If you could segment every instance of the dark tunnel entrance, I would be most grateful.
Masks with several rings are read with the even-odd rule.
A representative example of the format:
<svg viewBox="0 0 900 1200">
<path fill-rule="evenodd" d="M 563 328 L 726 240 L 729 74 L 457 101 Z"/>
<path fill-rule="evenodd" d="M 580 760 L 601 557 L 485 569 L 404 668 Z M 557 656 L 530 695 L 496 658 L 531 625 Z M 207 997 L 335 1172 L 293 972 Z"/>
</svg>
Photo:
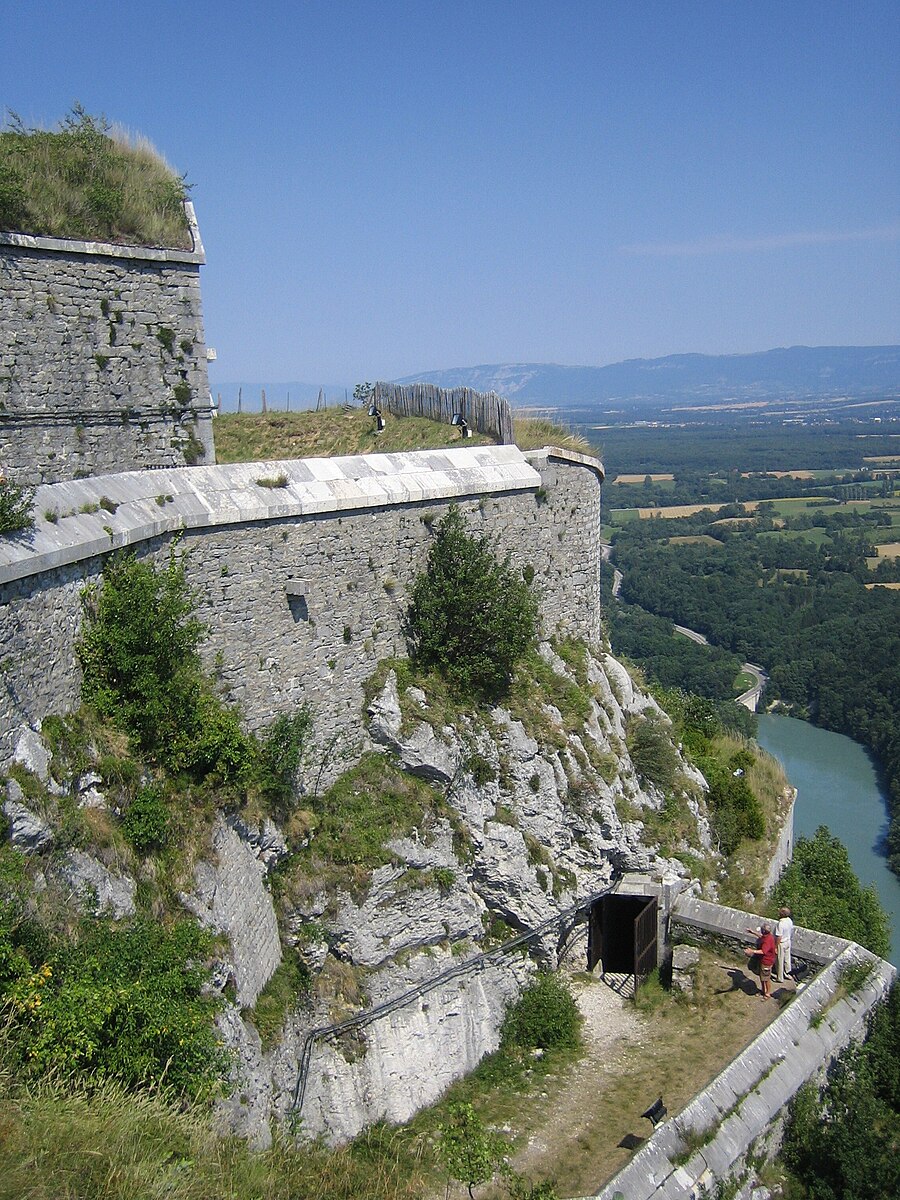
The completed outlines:
<svg viewBox="0 0 900 1200">
<path fill-rule="evenodd" d="M 588 938 L 588 969 L 593 970 L 599 962 L 603 974 L 634 974 L 636 983 L 648 976 L 658 963 L 658 901 L 652 897 L 612 893 L 601 896 L 591 909 Z"/>
</svg>

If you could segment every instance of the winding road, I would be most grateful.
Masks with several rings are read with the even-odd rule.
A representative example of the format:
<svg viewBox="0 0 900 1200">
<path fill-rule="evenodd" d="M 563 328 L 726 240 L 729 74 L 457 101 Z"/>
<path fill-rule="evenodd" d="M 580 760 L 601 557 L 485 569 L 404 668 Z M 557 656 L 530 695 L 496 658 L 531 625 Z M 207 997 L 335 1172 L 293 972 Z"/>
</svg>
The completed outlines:
<svg viewBox="0 0 900 1200">
<path fill-rule="evenodd" d="M 741 666 L 741 670 L 756 680 L 753 686 L 736 698 L 735 703 L 742 705 L 752 712 L 756 712 L 768 678 L 764 670 L 755 664 L 744 662 Z M 675 624 L 674 628 L 676 632 L 703 646 L 711 645 L 706 636 L 685 626 Z M 623 579 L 622 572 L 615 568 L 612 589 L 613 598 L 618 597 Z M 601 556 L 604 561 L 609 561 L 612 548 L 611 544 L 601 543 Z"/>
<path fill-rule="evenodd" d="M 742 671 L 754 677 L 755 682 L 752 687 L 736 698 L 735 703 L 742 705 L 752 712 L 756 712 L 767 680 L 767 675 L 761 667 L 745 661 L 741 666 Z M 705 635 L 675 623 L 674 630 L 700 645 L 709 646 L 709 642 Z"/>
</svg>

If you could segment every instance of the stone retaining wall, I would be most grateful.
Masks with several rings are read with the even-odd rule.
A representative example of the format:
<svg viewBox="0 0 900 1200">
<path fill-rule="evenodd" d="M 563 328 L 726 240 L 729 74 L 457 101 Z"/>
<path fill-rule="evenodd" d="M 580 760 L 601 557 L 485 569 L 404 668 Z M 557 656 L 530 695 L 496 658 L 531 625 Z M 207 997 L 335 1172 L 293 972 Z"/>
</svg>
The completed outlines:
<svg viewBox="0 0 900 1200">
<path fill-rule="evenodd" d="M 0 466 L 16 483 L 39 484 L 116 471 L 214 460 L 212 426 L 198 270 L 205 259 L 191 205 L 187 206 L 195 244 L 192 252 L 0 233 L 0 458 Z"/>
<path fill-rule="evenodd" d="M 81 621 L 80 592 L 100 577 L 105 556 L 119 548 L 164 558 L 173 548 L 184 554 L 188 581 L 197 594 L 197 615 L 210 628 L 203 652 L 230 699 L 239 702 L 252 727 L 305 700 L 312 704 L 320 731 L 340 738 L 348 752 L 361 736 L 364 683 L 381 659 L 406 652 L 405 620 L 411 586 L 423 567 L 436 525 L 452 503 L 460 503 L 470 528 L 491 536 L 517 569 L 533 568 L 545 634 L 577 635 L 596 645 L 599 640 L 599 499 L 602 468 L 596 460 L 549 449 L 526 456 L 510 446 L 131 473 L 43 486 L 36 495 L 39 523 L 31 538 L 0 538 L 0 762 L 9 757 L 18 728 L 77 705 L 81 681 L 75 652 Z"/>
</svg>

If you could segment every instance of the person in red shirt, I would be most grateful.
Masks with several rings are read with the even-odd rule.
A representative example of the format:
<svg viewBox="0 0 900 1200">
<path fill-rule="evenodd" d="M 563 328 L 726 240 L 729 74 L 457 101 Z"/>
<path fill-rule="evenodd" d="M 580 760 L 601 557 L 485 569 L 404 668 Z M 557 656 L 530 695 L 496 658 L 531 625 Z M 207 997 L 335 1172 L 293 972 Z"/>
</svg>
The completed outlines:
<svg viewBox="0 0 900 1200">
<path fill-rule="evenodd" d="M 744 952 L 750 959 L 756 954 L 758 963 L 757 971 L 760 979 L 762 998 L 771 998 L 771 981 L 772 969 L 777 957 L 776 941 L 768 924 L 762 924 L 760 928 L 755 948 L 745 947 Z"/>
</svg>

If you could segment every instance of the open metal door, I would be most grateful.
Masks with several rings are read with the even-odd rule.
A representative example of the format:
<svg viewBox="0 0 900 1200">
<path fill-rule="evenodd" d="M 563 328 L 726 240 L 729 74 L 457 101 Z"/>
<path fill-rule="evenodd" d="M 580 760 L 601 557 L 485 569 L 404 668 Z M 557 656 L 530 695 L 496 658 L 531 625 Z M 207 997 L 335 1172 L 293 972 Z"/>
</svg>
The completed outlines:
<svg viewBox="0 0 900 1200">
<path fill-rule="evenodd" d="M 587 967 L 592 971 L 601 961 L 604 975 L 611 974 L 634 975 L 636 984 L 647 977 L 658 964 L 658 904 L 656 898 L 613 893 L 604 895 L 591 907 L 588 923 Z"/>
<path fill-rule="evenodd" d="M 635 986 L 648 977 L 658 964 L 658 926 L 657 903 L 656 898 L 648 898 L 644 906 L 634 919 L 634 968 Z"/>
</svg>

